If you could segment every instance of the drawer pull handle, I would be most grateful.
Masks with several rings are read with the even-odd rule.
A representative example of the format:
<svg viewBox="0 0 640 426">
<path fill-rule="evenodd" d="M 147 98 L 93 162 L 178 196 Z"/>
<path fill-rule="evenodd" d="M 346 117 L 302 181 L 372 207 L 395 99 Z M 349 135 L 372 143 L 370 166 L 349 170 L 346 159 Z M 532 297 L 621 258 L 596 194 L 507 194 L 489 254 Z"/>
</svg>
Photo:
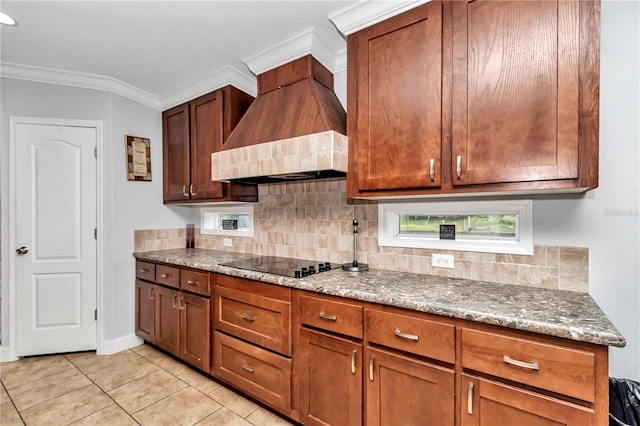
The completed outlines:
<svg viewBox="0 0 640 426">
<path fill-rule="evenodd" d="M 319 315 L 320 318 L 332 321 L 336 321 L 337 320 L 337 316 L 333 315 L 329 315 L 324 313 L 325 312 L 320 312 Z"/>
<path fill-rule="evenodd" d="M 474 387 L 473 383 L 468 384 L 467 401 L 467 410 L 468 414 L 473 414 L 473 391 Z"/>
<path fill-rule="evenodd" d="M 461 155 L 458 155 L 456 159 L 456 170 L 457 178 L 460 179 L 461 177 L 461 167 L 462 159 Z"/>
<path fill-rule="evenodd" d="M 179 300 L 179 310 L 184 310 L 184 306 L 185 306 L 184 302 L 184 298 L 182 297 L 180 297 Z"/>
<path fill-rule="evenodd" d="M 148 298 L 149 300 L 153 300 L 154 296 L 153 298 L 153 288 L 150 287 L 148 292 Z"/>
<path fill-rule="evenodd" d="M 250 373 L 254 373 L 256 369 L 251 367 L 245 363 L 243 363 L 242 366 L 242 368 Z"/>
<path fill-rule="evenodd" d="M 249 322 L 254 322 L 256 318 L 249 315 L 245 313 L 242 314 L 242 319 L 243 319 Z"/>
<path fill-rule="evenodd" d="M 420 336 L 416 335 L 403 333 L 399 330 L 397 328 L 394 332 L 394 334 L 395 336 L 410 340 L 414 341 L 418 341 Z"/>
<path fill-rule="evenodd" d="M 369 365 L 369 377 L 370 381 L 373 381 L 374 379 L 374 362 L 375 356 L 371 355 L 373 356 L 370 356 Z"/>
<path fill-rule="evenodd" d="M 149 270 L 145 268 L 142 268 L 140 269 L 139 270 L 140 273 L 145 273 L 149 272 Z"/>
<path fill-rule="evenodd" d="M 351 354 L 351 370 L 352 374 L 355 374 L 356 372 L 356 362 L 357 350 L 353 350 Z"/>
<path fill-rule="evenodd" d="M 186 185 L 183 185 L 183 190 L 182 188 L 183 196 L 185 197 L 189 197 L 189 195 L 186 191 Z"/>
<path fill-rule="evenodd" d="M 435 179 L 435 159 L 431 158 L 429 163 L 430 179 L 433 182 Z"/>
<path fill-rule="evenodd" d="M 198 280 L 187 280 L 187 284 L 193 286 L 197 286 L 198 284 Z"/>
<path fill-rule="evenodd" d="M 173 304 L 173 309 L 176 309 L 177 307 L 177 295 L 174 295 L 173 297 L 172 306 Z"/>
<path fill-rule="evenodd" d="M 520 367 L 533 370 L 539 370 L 539 364 L 537 363 L 528 363 L 526 362 L 513 359 L 506 355 L 504 355 L 503 358 L 503 362 L 509 364 Z"/>
<path fill-rule="evenodd" d="M 170 278 L 171 276 L 172 275 L 168 273 L 165 273 L 161 274 L 161 277 L 164 278 Z"/>
</svg>

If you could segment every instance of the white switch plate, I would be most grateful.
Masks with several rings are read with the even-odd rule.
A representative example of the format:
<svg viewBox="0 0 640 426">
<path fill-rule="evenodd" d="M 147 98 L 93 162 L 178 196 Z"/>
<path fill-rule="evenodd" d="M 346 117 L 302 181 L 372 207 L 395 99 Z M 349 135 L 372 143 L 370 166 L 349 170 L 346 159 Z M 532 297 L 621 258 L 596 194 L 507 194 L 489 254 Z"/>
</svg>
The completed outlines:
<svg viewBox="0 0 640 426">
<path fill-rule="evenodd" d="M 435 267 L 453 269 L 454 267 L 454 256 L 445 254 L 432 254 L 432 267 Z"/>
<path fill-rule="evenodd" d="M 232 239 L 228 238 L 224 238 L 223 241 L 224 248 L 225 247 L 232 247 Z"/>
</svg>

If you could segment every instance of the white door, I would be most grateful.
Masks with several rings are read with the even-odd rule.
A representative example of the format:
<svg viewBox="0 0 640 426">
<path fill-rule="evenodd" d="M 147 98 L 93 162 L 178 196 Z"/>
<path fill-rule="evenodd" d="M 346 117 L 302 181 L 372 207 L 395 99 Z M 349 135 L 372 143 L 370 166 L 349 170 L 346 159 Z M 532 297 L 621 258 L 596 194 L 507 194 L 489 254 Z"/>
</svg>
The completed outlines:
<svg viewBox="0 0 640 426">
<path fill-rule="evenodd" d="M 96 349 L 96 267 L 97 247 L 94 231 L 96 227 L 96 159 L 94 154 L 97 144 L 98 131 L 96 127 L 26 123 L 14 123 L 15 175 L 16 308 L 17 331 L 16 340 L 16 354 L 20 356 Z"/>
</svg>

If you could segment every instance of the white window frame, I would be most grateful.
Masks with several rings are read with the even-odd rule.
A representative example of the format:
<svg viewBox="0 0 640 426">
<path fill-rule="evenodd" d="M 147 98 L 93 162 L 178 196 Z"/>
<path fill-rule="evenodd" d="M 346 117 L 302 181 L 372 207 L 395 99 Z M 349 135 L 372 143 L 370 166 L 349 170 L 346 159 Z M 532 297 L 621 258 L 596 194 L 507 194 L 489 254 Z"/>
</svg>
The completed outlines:
<svg viewBox="0 0 640 426">
<path fill-rule="evenodd" d="M 463 201 L 443 202 L 423 201 L 396 203 L 379 201 L 378 208 L 378 242 L 379 246 L 434 249 L 527 255 L 533 255 L 533 233 L 532 200 L 511 200 L 489 201 L 481 201 Z M 456 240 L 444 240 L 422 236 L 399 235 L 399 215 L 488 215 L 491 214 L 517 214 L 517 231 L 515 240 L 501 240 L 476 238 L 472 239 L 459 238 L 456 234 Z"/>
<path fill-rule="evenodd" d="M 219 206 L 202 208 L 201 212 L 200 233 L 206 235 L 238 236 L 241 237 L 254 237 L 254 213 L 252 204 L 242 204 L 244 205 L 230 206 Z M 243 229 L 231 230 L 227 230 L 212 228 L 204 228 L 207 221 L 205 216 L 211 214 L 215 215 L 238 214 L 244 214 L 249 216 L 249 226 L 248 230 Z"/>
</svg>

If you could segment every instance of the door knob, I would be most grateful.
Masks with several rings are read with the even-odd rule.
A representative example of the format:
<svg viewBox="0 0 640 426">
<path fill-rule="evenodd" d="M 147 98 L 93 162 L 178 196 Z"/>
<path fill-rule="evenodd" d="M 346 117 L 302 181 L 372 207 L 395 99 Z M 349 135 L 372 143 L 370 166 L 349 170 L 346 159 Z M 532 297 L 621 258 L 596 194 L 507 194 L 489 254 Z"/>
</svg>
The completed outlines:
<svg viewBox="0 0 640 426">
<path fill-rule="evenodd" d="M 23 255 L 28 253 L 29 251 L 29 249 L 27 247 L 23 246 L 15 250 L 18 255 Z"/>
</svg>

